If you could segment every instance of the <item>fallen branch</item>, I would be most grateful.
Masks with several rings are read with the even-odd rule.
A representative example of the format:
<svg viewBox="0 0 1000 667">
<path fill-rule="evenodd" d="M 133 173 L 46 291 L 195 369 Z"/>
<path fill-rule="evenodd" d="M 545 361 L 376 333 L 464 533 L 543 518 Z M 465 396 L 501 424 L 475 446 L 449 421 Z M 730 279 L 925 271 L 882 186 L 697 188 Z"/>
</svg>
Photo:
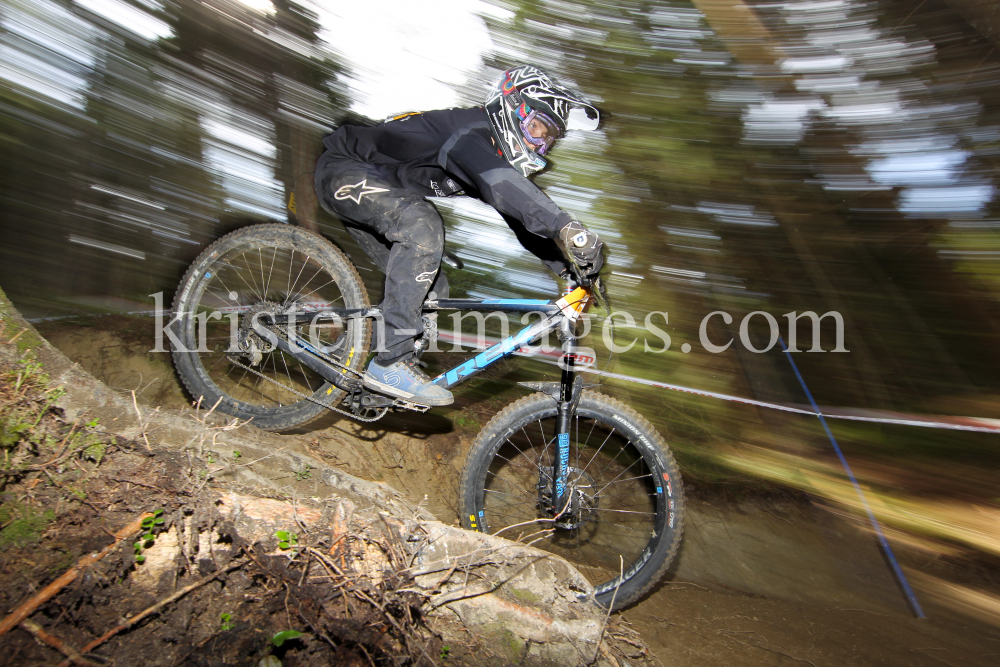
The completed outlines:
<svg viewBox="0 0 1000 667">
<path fill-rule="evenodd" d="M 5 343 L 9 345 L 12 344 L 23 334 L 27 331 L 27 327 L 25 327 L 17 334 L 12 338 Z"/>
<path fill-rule="evenodd" d="M 82 667 L 98 667 L 96 664 L 83 658 L 81 654 L 70 645 L 64 642 L 57 637 L 47 632 L 37 624 L 30 620 L 25 619 L 19 626 L 34 635 L 37 640 L 50 646 L 67 656 L 73 663 Z"/>
<path fill-rule="evenodd" d="M 131 391 L 133 401 L 133 405 L 139 420 L 140 431 L 148 451 L 152 451 L 146 434 L 146 429 L 141 413 L 137 404 L 136 394 L 134 390 Z"/>
<path fill-rule="evenodd" d="M 615 600 L 623 579 L 623 558 L 620 554 L 620 575 L 613 594 L 612 599 L 607 609 L 607 613 L 602 624 L 601 638 L 598 642 L 597 650 L 591 662 L 597 662 L 598 654 L 602 653 L 611 660 L 614 665 L 618 665 L 618 661 L 604 648 L 604 637 L 607 631 L 607 627 L 614 605 Z"/>
<path fill-rule="evenodd" d="M 250 561 L 243 559 L 197 581 L 176 592 L 128 619 L 123 623 L 108 631 L 103 635 L 92 641 L 82 648 L 82 654 L 88 653 L 118 633 L 131 627 L 144 618 L 159 611 L 163 607 L 175 601 L 190 592 L 210 582 L 225 573 L 238 568 Z M 68 667 L 69 661 L 63 661 L 58 667 Z"/>
<path fill-rule="evenodd" d="M 101 560 L 115 549 L 122 540 L 139 531 L 143 520 L 154 515 L 151 513 L 144 513 L 134 521 L 114 534 L 115 541 L 97 553 L 87 554 L 62 575 L 39 592 L 23 603 L 0 622 L 0 637 L 29 617 L 39 607 L 57 594 L 66 586 L 76 579 L 81 571 Z"/>
</svg>

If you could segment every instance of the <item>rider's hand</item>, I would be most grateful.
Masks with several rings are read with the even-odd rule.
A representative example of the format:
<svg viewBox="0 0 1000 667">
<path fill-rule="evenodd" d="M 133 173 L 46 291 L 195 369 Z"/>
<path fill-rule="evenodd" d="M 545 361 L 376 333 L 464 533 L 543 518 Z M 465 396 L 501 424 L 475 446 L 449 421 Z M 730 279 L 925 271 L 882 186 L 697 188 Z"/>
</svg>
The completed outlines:
<svg viewBox="0 0 1000 667">
<path fill-rule="evenodd" d="M 602 248 L 604 244 L 595 233 L 589 230 L 580 223 L 574 220 L 561 229 L 559 233 L 559 240 L 565 252 L 572 257 L 585 275 L 596 275 L 600 270 L 603 264 Z"/>
</svg>

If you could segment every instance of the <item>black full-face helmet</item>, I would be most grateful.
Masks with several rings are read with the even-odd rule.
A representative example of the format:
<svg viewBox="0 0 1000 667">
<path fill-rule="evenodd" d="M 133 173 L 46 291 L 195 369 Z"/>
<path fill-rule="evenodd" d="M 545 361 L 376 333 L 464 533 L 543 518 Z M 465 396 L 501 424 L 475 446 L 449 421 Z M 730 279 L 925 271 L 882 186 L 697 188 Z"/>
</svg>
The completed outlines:
<svg viewBox="0 0 1000 667">
<path fill-rule="evenodd" d="M 526 176 L 541 170 L 546 166 L 546 160 L 542 157 L 567 130 L 580 130 L 591 131 L 597 129 L 599 122 L 599 111 L 573 91 L 557 84 L 540 69 L 527 65 L 522 65 L 505 71 L 498 82 L 490 89 L 485 106 L 499 150 L 508 161 Z"/>
</svg>

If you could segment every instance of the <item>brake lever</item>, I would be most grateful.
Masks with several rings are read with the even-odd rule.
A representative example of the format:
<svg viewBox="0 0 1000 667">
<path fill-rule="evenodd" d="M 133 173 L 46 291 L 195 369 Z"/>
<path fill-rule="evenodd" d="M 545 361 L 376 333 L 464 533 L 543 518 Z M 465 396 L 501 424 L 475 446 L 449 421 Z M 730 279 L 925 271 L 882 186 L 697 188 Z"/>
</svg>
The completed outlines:
<svg viewBox="0 0 1000 667">
<path fill-rule="evenodd" d="M 592 284 L 592 280 L 587 275 L 583 273 L 575 259 L 571 253 L 565 253 L 569 268 L 571 272 L 573 279 L 578 285 L 589 288 Z"/>
<path fill-rule="evenodd" d="M 571 253 L 567 253 L 568 266 L 577 284 L 587 288 L 592 288 L 590 290 L 598 304 L 604 307 L 604 308 L 609 317 L 612 311 L 606 289 L 599 276 L 596 276 L 592 279 L 583 273 L 575 259 Z"/>
<path fill-rule="evenodd" d="M 610 317 L 612 312 L 609 298 L 605 287 L 599 276 L 598 276 L 593 279 L 592 283 L 593 289 L 591 290 L 598 304 L 603 306 L 608 316 Z"/>
</svg>

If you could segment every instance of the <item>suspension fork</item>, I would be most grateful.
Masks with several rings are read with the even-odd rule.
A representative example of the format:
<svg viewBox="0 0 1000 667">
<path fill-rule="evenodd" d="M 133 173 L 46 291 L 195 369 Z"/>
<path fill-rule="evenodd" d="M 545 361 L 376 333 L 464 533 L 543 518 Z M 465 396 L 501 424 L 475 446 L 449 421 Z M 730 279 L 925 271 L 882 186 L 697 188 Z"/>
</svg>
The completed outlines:
<svg viewBox="0 0 1000 667">
<path fill-rule="evenodd" d="M 575 391 L 576 373 L 574 368 L 576 351 L 575 322 L 568 317 L 561 322 L 559 334 L 562 339 L 563 365 L 557 407 L 556 443 L 552 479 L 552 507 L 555 518 L 564 514 L 570 506 L 572 494 L 567 487 L 570 445 L 570 428 L 580 393 Z"/>
</svg>

